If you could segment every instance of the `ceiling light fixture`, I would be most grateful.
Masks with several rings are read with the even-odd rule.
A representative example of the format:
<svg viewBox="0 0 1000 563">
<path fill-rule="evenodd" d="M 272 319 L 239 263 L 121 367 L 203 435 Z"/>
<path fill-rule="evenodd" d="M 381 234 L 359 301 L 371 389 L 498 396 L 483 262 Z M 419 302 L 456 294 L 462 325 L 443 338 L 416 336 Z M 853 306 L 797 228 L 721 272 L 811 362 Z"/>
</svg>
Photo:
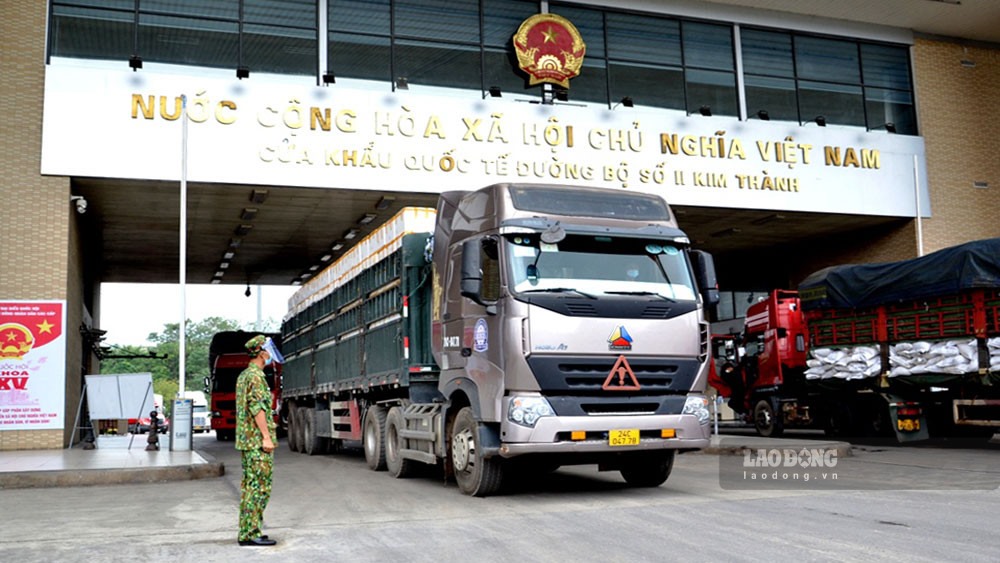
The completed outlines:
<svg viewBox="0 0 1000 563">
<path fill-rule="evenodd" d="M 365 213 L 358 221 L 358 225 L 365 225 L 370 224 L 378 216 L 374 213 Z"/>
<path fill-rule="evenodd" d="M 343 233 L 343 238 L 347 240 L 349 240 L 353 239 L 358 235 L 359 231 L 358 229 L 352 229 L 354 228 L 350 229 L 349 229 Z"/>
<path fill-rule="evenodd" d="M 241 212 L 240 219 L 244 221 L 251 221 L 255 219 L 257 215 L 259 210 L 256 208 L 244 208 Z"/>
</svg>

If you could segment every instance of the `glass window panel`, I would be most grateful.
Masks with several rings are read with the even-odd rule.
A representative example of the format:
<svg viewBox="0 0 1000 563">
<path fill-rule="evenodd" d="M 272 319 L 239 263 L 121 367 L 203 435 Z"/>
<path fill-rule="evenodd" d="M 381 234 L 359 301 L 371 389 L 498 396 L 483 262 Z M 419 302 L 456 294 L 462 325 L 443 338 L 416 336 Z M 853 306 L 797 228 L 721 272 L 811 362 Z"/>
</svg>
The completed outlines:
<svg viewBox="0 0 1000 563">
<path fill-rule="evenodd" d="M 563 5 L 553 6 L 552 5 L 550 11 L 567 19 L 577 28 L 586 46 L 586 58 L 596 58 L 603 59 L 605 55 L 604 26 L 602 12 L 598 10 L 572 7 Z"/>
<path fill-rule="evenodd" d="M 133 51 L 133 34 L 134 14 L 114 11 L 54 6 L 51 29 L 51 55 L 56 56 L 119 60 L 126 61 Z"/>
<path fill-rule="evenodd" d="M 884 129 L 884 124 L 891 123 L 895 125 L 897 134 L 917 135 L 915 110 L 911 93 L 906 91 L 865 88 L 865 95 L 866 108 L 869 122 L 868 127 L 872 129 Z"/>
<path fill-rule="evenodd" d="M 389 0 L 330 0 L 328 8 L 328 23 L 330 31 L 339 31 L 385 35 L 390 35 L 390 5 Z"/>
<path fill-rule="evenodd" d="M 709 24 L 685 21 L 682 26 L 683 34 L 684 62 L 685 66 L 721 70 L 734 70 L 735 66 L 732 39 L 732 26 Z"/>
<path fill-rule="evenodd" d="M 613 62 L 609 66 L 611 85 L 611 102 L 616 103 L 626 96 L 631 97 L 635 104 L 655 107 L 685 110 L 684 77 L 682 69 L 646 65 L 630 64 Z"/>
<path fill-rule="evenodd" d="M 828 123 L 835 124 L 864 126 L 865 122 L 861 88 L 857 86 L 801 81 L 799 81 L 799 100 L 803 122 L 811 121 L 817 116 L 824 116 Z"/>
<path fill-rule="evenodd" d="M 797 75 L 799 79 L 808 79 L 855 84 L 860 84 L 860 72 L 857 42 L 811 37 L 796 36 L 794 40 Z"/>
<path fill-rule="evenodd" d="M 478 2 L 455 2 L 451 0 L 394 0 L 394 34 L 401 36 L 480 44 L 480 32 Z"/>
<path fill-rule="evenodd" d="M 106 8 L 133 12 L 135 8 L 135 0 L 70 0 L 57 3 L 53 2 L 53 10 L 58 11 L 67 8 L 67 4 L 71 6 L 82 7 Z"/>
<path fill-rule="evenodd" d="M 539 12 L 539 2 L 515 0 L 485 0 L 483 4 L 483 41 L 484 45 L 495 47 L 505 47 L 511 45 L 512 38 L 524 20 Z"/>
<path fill-rule="evenodd" d="M 417 84 L 471 89 L 477 90 L 481 89 L 481 61 L 479 47 L 468 47 L 451 44 L 439 44 L 427 42 L 405 41 L 397 41 L 395 45 L 395 67 L 397 76 L 406 77 L 410 84 Z"/>
<path fill-rule="evenodd" d="M 317 5 L 316 0 L 244 0 L 244 22 L 310 29 L 315 29 L 317 25 Z"/>
<path fill-rule="evenodd" d="M 681 56 L 680 23 L 675 20 L 627 14 L 607 13 L 608 58 L 641 62 L 654 63 L 679 67 L 682 63 Z"/>
<path fill-rule="evenodd" d="M 331 39 L 329 50 L 329 65 L 335 76 L 375 80 L 381 80 L 391 83 L 391 54 L 389 38 L 365 36 L 348 34 L 330 33 Z"/>
<path fill-rule="evenodd" d="M 317 46 L 314 30 L 307 30 L 246 24 L 244 27 L 242 63 L 253 71 L 286 74 L 315 75 L 318 63 Z"/>
<path fill-rule="evenodd" d="M 238 20 L 239 16 L 239 0 L 214 0 L 210 1 L 200 0 L 140 0 L 140 12 L 153 12 L 183 16 L 220 18 Z"/>
<path fill-rule="evenodd" d="M 875 86 L 905 90 L 910 90 L 911 86 L 910 79 L 909 51 L 904 47 L 862 44 L 861 53 L 864 82 L 866 86 Z"/>
<path fill-rule="evenodd" d="M 737 98 L 734 73 L 691 69 L 687 69 L 685 73 L 687 84 L 687 102 L 688 112 L 693 113 L 698 111 L 701 106 L 706 105 L 710 106 L 713 115 L 724 115 L 733 116 L 738 115 L 737 106 Z"/>
<path fill-rule="evenodd" d="M 790 34 L 748 29 L 742 29 L 741 34 L 741 41 L 743 61 L 743 69 L 746 74 L 758 74 L 794 78 L 794 63 L 792 53 L 792 42 Z"/>
<path fill-rule="evenodd" d="M 577 101 L 594 102 L 608 104 L 607 79 L 607 72 L 602 59 L 594 60 L 585 59 L 580 74 L 576 77 L 569 80 L 569 102 Z"/>
<path fill-rule="evenodd" d="M 166 63 L 236 68 L 238 63 L 238 23 L 140 14 L 139 29 L 139 53 L 145 60 Z"/>
<path fill-rule="evenodd" d="M 484 84 L 486 88 L 493 86 L 500 86 L 503 97 L 509 94 L 532 95 L 540 95 L 540 88 L 527 86 L 528 82 L 526 75 L 519 69 L 515 54 L 505 50 L 487 49 L 484 54 L 485 71 Z"/>
<path fill-rule="evenodd" d="M 747 115 L 752 119 L 756 119 L 758 111 L 762 110 L 767 111 L 770 119 L 775 120 L 799 121 L 795 83 L 792 79 L 755 76 L 746 76 L 744 81 L 746 93 Z"/>
</svg>

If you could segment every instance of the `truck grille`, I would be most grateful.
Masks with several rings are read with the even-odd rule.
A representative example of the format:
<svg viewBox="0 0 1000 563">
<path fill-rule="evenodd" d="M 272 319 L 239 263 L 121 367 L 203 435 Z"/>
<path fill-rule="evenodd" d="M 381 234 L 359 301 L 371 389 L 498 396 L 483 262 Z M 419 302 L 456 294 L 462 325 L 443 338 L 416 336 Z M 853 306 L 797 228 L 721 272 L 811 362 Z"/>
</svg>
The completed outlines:
<svg viewBox="0 0 1000 563">
<path fill-rule="evenodd" d="M 698 372 L 700 364 L 695 358 L 627 358 L 639 385 L 639 390 L 604 390 L 603 386 L 617 360 L 616 356 L 597 358 L 533 355 L 527 361 L 543 392 L 578 396 L 619 397 L 625 396 L 629 397 L 689 392 Z"/>
</svg>

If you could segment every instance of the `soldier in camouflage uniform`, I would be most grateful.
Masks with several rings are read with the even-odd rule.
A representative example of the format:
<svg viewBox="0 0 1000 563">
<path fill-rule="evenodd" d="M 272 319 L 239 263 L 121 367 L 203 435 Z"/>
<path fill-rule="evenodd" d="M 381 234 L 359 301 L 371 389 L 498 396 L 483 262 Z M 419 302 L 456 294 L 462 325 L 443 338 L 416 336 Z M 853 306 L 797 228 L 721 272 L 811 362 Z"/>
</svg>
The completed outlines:
<svg viewBox="0 0 1000 563">
<path fill-rule="evenodd" d="M 246 348 L 251 358 L 249 365 L 238 377 L 236 389 L 237 405 L 237 416 L 235 448 L 241 451 L 242 471 L 238 543 L 242 546 L 269 546 L 277 543 L 261 533 L 262 516 L 270 497 L 272 480 L 275 425 L 271 412 L 272 396 L 262 368 L 274 362 L 282 363 L 283 359 L 270 338 L 259 335 L 246 342 Z"/>
</svg>

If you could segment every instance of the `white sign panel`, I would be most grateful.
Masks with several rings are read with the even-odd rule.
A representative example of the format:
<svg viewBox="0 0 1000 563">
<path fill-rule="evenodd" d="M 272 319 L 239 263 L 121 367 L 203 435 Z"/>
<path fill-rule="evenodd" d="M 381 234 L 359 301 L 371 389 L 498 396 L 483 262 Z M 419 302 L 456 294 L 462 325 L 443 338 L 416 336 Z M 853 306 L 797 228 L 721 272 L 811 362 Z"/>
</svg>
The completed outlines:
<svg viewBox="0 0 1000 563">
<path fill-rule="evenodd" d="M 255 76 L 241 82 L 228 73 L 198 76 L 144 70 L 137 72 L 90 68 L 62 60 L 47 66 L 42 159 L 42 174 L 140 179 L 180 180 L 181 118 L 189 120 L 188 181 L 425 192 L 472 189 L 498 182 L 562 183 L 635 190 L 659 194 L 673 204 L 721 207 L 915 217 L 915 201 L 928 202 L 923 138 L 853 128 L 688 115 L 677 111 L 578 104 L 546 105 L 505 98 L 480 99 L 476 92 L 420 89 L 391 93 L 365 88 L 361 81 L 322 87 Z"/>
<path fill-rule="evenodd" d="M 0 431 L 20 430 L 62 429 L 64 424 L 66 372 L 65 301 L 0 301 Z"/>
<path fill-rule="evenodd" d="M 174 399 L 170 425 L 170 443 L 169 447 L 170 451 L 188 451 L 192 449 L 192 436 L 193 402 L 191 399 Z"/>
</svg>

